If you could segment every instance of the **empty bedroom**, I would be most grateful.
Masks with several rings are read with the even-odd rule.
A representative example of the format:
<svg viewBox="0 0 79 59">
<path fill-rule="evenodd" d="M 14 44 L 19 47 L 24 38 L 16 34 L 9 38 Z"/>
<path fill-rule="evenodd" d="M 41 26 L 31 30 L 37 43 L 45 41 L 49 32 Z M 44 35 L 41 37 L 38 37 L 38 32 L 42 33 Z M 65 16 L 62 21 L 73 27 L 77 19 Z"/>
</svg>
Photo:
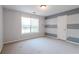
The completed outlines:
<svg viewBox="0 0 79 59">
<path fill-rule="evenodd" d="M 79 54 L 79 5 L 0 5 L 0 53 L 3 54 Z"/>
</svg>

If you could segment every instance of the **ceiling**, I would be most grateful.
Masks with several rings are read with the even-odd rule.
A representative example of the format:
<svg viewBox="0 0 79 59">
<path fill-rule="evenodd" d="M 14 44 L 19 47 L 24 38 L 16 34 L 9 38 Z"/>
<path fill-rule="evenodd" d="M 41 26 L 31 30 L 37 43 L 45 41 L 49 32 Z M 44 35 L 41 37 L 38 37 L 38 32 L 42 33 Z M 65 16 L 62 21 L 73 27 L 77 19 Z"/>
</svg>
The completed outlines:
<svg viewBox="0 0 79 59">
<path fill-rule="evenodd" d="M 48 16 L 59 13 L 70 10 L 77 8 L 79 8 L 79 5 L 47 5 L 47 8 L 44 10 L 40 8 L 40 5 L 4 5 L 3 8 L 6 8 L 15 10 L 23 12 L 31 13 L 34 14 L 32 12 L 37 12 L 35 14 L 37 15 L 44 16 Z"/>
</svg>

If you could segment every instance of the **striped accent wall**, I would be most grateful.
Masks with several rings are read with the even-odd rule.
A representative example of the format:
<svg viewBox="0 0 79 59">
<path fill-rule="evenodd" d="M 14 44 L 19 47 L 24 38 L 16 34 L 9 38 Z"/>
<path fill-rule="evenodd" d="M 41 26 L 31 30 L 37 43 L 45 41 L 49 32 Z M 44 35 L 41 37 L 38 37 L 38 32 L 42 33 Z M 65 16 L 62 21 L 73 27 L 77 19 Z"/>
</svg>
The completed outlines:
<svg viewBox="0 0 79 59">
<path fill-rule="evenodd" d="M 45 35 L 55 37 L 57 37 L 57 18 L 50 18 L 52 19 L 47 19 L 46 22 L 45 29 L 46 27 L 45 34 Z"/>
<path fill-rule="evenodd" d="M 67 30 L 68 28 L 67 33 L 67 40 L 74 42 L 75 42 L 79 43 L 79 8 L 77 8 L 72 10 L 71 10 L 60 13 L 49 16 L 45 17 L 46 21 L 46 26 L 45 24 L 46 31 L 46 35 L 52 36 L 56 37 L 54 36 L 57 35 L 57 18 L 58 16 L 67 15 L 68 19 L 67 17 Z"/>
<path fill-rule="evenodd" d="M 57 25 L 45 25 L 46 28 L 57 28 Z"/>
<path fill-rule="evenodd" d="M 68 37 L 67 40 L 74 42 L 79 43 L 79 38 L 72 37 Z"/>
<path fill-rule="evenodd" d="M 56 37 L 57 37 L 57 34 L 45 33 L 45 35 Z"/>
<path fill-rule="evenodd" d="M 67 25 L 67 30 L 68 28 L 67 35 L 67 40 L 74 42 L 79 43 L 79 14 L 72 14 L 74 15 L 70 15 L 68 16 Z"/>
<path fill-rule="evenodd" d="M 70 29 L 79 29 L 79 24 L 67 24 L 67 28 Z"/>
<path fill-rule="evenodd" d="M 79 14 L 79 8 L 75 8 L 77 9 L 74 9 L 67 11 L 59 13 L 52 15 L 45 17 L 45 19 L 55 18 L 59 16 L 66 15 L 68 15 Z"/>
</svg>

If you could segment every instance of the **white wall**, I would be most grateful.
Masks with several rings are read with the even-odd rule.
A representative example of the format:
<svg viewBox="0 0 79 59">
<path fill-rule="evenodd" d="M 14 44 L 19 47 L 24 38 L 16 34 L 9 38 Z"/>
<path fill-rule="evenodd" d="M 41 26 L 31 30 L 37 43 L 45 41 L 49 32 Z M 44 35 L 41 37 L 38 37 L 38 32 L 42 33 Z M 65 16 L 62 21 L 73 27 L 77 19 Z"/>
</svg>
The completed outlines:
<svg viewBox="0 0 79 59">
<path fill-rule="evenodd" d="M 3 12 L 4 19 L 3 17 L 4 21 L 4 43 L 12 42 L 21 40 L 33 38 L 41 36 L 44 36 L 44 17 L 38 16 L 33 15 L 31 14 L 20 12 L 13 10 L 5 9 L 4 7 Z M 21 16 L 26 16 L 37 17 L 41 20 L 39 21 L 40 23 L 40 32 L 38 33 L 26 34 L 22 35 L 21 32 Z"/>
<path fill-rule="evenodd" d="M 57 27 L 57 38 L 62 40 L 66 40 L 67 38 L 66 34 L 67 36 L 67 15 L 62 15 L 64 16 L 58 16 Z"/>
<path fill-rule="evenodd" d="M 71 14 L 73 15 L 68 15 L 67 25 L 68 24 L 79 24 L 79 14 Z"/>
<path fill-rule="evenodd" d="M 56 18 L 46 19 L 46 25 L 57 25 L 57 16 Z"/>
<path fill-rule="evenodd" d="M 3 24 L 2 13 L 2 6 L 0 6 L 0 52 L 1 52 L 3 45 Z"/>
<path fill-rule="evenodd" d="M 57 28 L 46 28 L 46 32 L 49 33 L 53 34 L 57 34 Z"/>
</svg>

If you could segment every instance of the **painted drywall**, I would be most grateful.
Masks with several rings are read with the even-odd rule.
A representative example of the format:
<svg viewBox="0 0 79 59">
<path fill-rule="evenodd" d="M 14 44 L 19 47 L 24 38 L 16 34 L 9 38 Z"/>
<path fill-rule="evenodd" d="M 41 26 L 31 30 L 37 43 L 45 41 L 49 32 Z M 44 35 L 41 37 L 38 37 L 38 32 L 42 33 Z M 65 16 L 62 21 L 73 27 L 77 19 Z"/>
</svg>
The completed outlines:
<svg viewBox="0 0 79 59">
<path fill-rule="evenodd" d="M 44 36 L 44 30 L 45 32 L 44 27 L 44 17 L 39 16 L 31 14 L 26 13 L 13 10 L 3 8 L 5 9 L 3 9 L 3 13 L 4 19 L 3 17 L 4 21 L 4 43 L 7 43 L 21 40 L 34 38 L 37 37 Z M 35 17 L 39 18 L 39 25 L 40 23 L 39 27 L 39 31 L 41 32 L 37 33 L 26 34 L 22 34 L 21 31 L 21 17 L 23 16 L 26 17 L 24 16 L 28 17 L 31 16 L 29 17 L 33 17 L 37 18 Z"/>
<path fill-rule="evenodd" d="M 1 52 L 3 45 L 3 23 L 2 12 L 3 14 L 2 10 L 2 6 L 0 6 L 0 52 Z"/>
<path fill-rule="evenodd" d="M 54 22 L 53 20 L 53 22 L 49 20 L 51 19 L 54 19 L 60 16 L 67 15 L 67 40 L 68 40 L 79 43 L 79 8 L 75 9 L 68 11 L 60 13 L 46 17 L 46 21 L 49 21 L 47 23 L 53 24 Z M 53 33 L 55 32 L 52 30 L 46 30 L 51 33 L 54 32 Z M 48 25 L 47 27 L 49 27 Z M 52 27 L 51 25 L 50 27 Z M 57 22 L 55 22 L 55 23 L 56 23 Z M 57 25 L 57 27 L 58 27 L 58 26 Z M 53 34 L 51 34 L 51 35 L 52 35 Z"/>
<path fill-rule="evenodd" d="M 57 39 L 66 40 L 67 38 L 66 34 L 67 36 L 67 15 L 62 15 L 64 16 L 58 16 L 57 19 L 58 19 L 57 24 Z"/>
<path fill-rule="evenodd" d="M 77 9 L 74 9 L 67 11 L 59 13 L 52 15 L 45 17 L 47 19 L 51 18 L 55 18 L 59 16 L 67 15 L 78 14 L 79 12 L 79 8 L 75 8 Z"/>
<path fill-rule="evenodd" d="M 46 19 L 45 23 L 46 27 L 45 25 L 45 31 L 46 35 L 56 37 L 57 37 L 57 18 L 53 18 L 49 19 Z M 52 35 L 50 35 L 50 34 L 51 34 Z"/>
<path fill-rule="evenodd" d="M 68 29 L 68 37 L 67 35 L 68 39 L 68 40 L 76 42 L 79 42 L 79 27 L 78 29 L 79 25 L 79 14 L 74 14 L 72 15 L 68 15 L 68 21 L 67 19 Z"/>
<path fill-rule="evenodd" d="M 45 25 L 46 31 L 46 35 L 48 36 L 57 37 L 57 39 L 67 40 L 66 39 L 66 35 L 67 29 L 67 20 L 66 22 L 67 18 L 67 15 L 63 15 L 65 16 L 60 16 L 52 18 L 46 19 L 46 27 Z M 66 30 L 64 30 L 65 28 Z M 60 19 L 60 17 L 61 17 L 61 18 Z"/>
</svg>

